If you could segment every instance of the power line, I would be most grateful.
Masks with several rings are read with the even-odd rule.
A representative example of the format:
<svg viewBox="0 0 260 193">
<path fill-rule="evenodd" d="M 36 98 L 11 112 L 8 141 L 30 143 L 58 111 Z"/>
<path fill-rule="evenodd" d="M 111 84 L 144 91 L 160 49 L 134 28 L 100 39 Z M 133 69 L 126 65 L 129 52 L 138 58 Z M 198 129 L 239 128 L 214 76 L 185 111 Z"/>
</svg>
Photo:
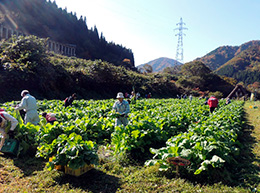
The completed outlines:
<svg viewBox="0 0 260 193">
<path fill-rule="evenodd" d="M 185 30 L 189 29 L 182 26 L 186 24 L 182 21 L 182 18 L 180 18 L 180 22 L 175 25 L 179 26 L 179 27 L 174 29 L 174 30 L 178 30 L 178 33 L 174 35 L 177 36 L 178 36 L 178 41 L 176 53 L 176 57 L 175 59 L 177 64 L 177 60 L 178 61 L 182 63 L 183 63 L 183 35 L 186 35 L 183 32 L 183 30 Z"/>
</svg>

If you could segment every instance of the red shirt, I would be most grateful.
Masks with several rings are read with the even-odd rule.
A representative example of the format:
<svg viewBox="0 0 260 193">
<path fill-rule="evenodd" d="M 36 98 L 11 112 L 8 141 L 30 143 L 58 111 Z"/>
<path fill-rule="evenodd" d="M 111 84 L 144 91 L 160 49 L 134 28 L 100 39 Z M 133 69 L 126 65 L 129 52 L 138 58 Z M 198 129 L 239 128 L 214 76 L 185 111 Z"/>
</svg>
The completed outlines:
<svg viewBox="0 0 260 193">
<path fill-rule="evenodd" d="M 210 97 L 207 102 L 210 108 L 211 107 L 217 107 L 218 105 L 218 99 L 214 97 Z"/>
<path fill-rule="evenodd" d="M 52 113 L 48 113 L 46 116 L 46 120 L 50 122 L 51 121 L 56 121 L 57 120 L 55 116 L 56 115 Z"/>
</svg>

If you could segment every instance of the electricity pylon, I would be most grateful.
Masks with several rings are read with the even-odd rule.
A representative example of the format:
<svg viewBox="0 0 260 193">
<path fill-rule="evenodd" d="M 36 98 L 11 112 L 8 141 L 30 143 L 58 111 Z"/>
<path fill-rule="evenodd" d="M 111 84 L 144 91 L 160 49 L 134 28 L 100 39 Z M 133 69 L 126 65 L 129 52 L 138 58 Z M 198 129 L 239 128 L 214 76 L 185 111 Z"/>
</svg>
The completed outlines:
<svg viewBox="0 0 260 193">
<path fill-rule="evenodd" d="M 175 25 L 179 26 L 179 27 L 174 29 L 174 30 L 178 30 L 178 33 L 174 35 L 177 36 L 178 36 L 178 41 L 176 53 L 176 57 L 175 59 L 177 64 L 177 60 L 178 61 L 182 63 L 183 63 L 183 35 L 186 35 L 183 32 L 183 30 L 185 30 L 189 29 L 182 26 L 186 24 L 182 21 L 182 18 L 180 18 L 180 22 Z"/>
</svg>

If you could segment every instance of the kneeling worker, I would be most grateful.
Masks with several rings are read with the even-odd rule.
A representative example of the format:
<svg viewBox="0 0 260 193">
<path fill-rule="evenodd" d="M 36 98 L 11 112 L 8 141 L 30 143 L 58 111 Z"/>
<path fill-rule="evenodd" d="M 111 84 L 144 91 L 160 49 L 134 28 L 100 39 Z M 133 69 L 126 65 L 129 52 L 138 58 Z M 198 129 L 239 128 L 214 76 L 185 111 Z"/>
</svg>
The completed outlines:
<svg viewBox="0 0 260 193">
<path fill-rule="evenodd" d="M 42 116 L 46 119 L 47 123 L 53 124 L 56 120 L 57 121 L 56 117 L 54 116 L 57 116 L 53 113 L 49 113 L 44 112 L 43 111 Z"/>
<path fill-rule="evenodd" d="M 14 130 L 16 127 L 18 123 L 18 122 L 14 117 L 10 115 L 6 112 L 4 111 L 0 111 L 0 133 L 2 134 L 2 138 L 0 144 L 0 151 L 5 141 L 6 137 L 7 139 L 7 134 L 8 136 L 13 138 L 14 136 Z"/>
</svg>

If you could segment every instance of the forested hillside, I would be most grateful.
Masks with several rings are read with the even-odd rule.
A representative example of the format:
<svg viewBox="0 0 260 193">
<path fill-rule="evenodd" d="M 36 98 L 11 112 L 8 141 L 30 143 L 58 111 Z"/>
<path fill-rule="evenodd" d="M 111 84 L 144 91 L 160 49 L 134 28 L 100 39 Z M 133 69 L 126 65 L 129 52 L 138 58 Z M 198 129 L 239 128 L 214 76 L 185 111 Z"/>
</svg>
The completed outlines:
<svg viewBox="0 0 260 193">
<path fill-rule="evenodd" d="M 251 41 L 243 44 L 239 46 L 223 46 L 216 49 L 201 58 L 195 59 L 202 62 L 206 65 L 212 70 L 213 70 L 219 75 L 225 76 L 233 78 L 238 82 L 242 82 L 246 85 L 252 84 L 256 82 L 260 82 L 260 68 L 259 63 L 260 51 L 259 53 L 260 45 L 260 41 L 259 40 L 255 41 Z"/>
<path fill-rule="evenodd" d="M 192 62 L 183 65 L 180 74 L 164 73 L 158 74 L 150 73 L 144 74 L 132 71 L 122 66 L 116 66 L 105 61 L 99 60 L 94 61 L 72 57 L 63 56 L 46 52 L 45 39 L 38 38 L 35 36 L 20 36 L 17 38 L 13 38 L 6 41 L 1 41 L 2 45 L 0 49 L 0 89 L 4 91 L 0 93 L 0 97 L 1 101 L 20 100 L 20 94 L 21 90 L 26 89 L 30 90 L 39 99 L 63 99 L 74 92 L 78 93 L 78 98 L 91 99 L 95 99 L 114 98 L 119 91 L 130 93 L 133 89 L 137 92 L 140 92 L 141 96 L 151 92 L 153 97 L 165 98 L 174 97 L 178 94 L 191 94 L 198 96 L 211 92 L 217 91 L 221 93 L 220 97 L 225 97 L 230 93 L 234 86 L 213 73 L 210 69 L 200 62 Z"/>
<path fill-rule="evenodd" d="M 0 54 L 0 88 L 6 92 L 0 94 L 1 101 L 20 100 L 20 94 L 21 90 L 26 89 L 31 90 L 34 95 L 40 99 L 63 99 L 75 91 L 79 98 L 89 99 L 92 98 L 96 99 L 113 98 L 120 91 L 129 93 L 133 90 L 141 93 L 141 97 L 150 92 L 151 92 L 153 97 L 167 98 L 182 94 L 191 94 L 198 96 L 209 94 L 211 92 L 218 92 L 218 97 L 224 97 L 228 95 L 235 85 L 235 81 L 228 79 L 223 79 L 214 73 L 201 62 L 192 62 L 176 68 L 169 67 L 160 74 L 154 73 L 148 70 L 145 74 L 137 72 L 134 66 L 134 59 L 132 51 L 112 42 L 108 43 L 101 32 L 100 36 L 96 27 L 89 29 L 87 25 L 85 17 L 77 18 L 76 14 L 66 12 L 67 11 L 57 7 L 56 3 L 44 0 L 3 0 L 0 4 L 0 23 L 27 34 L 33 34 L 33 36 L 24 36 L 14 37 L 8 40 L 2 40 Z M 76 44 L 76 57 L 68 57 L 46 52 L 46 37 L 61 43 Z"/>
<path fill-rule="evenodd" d="M 201 58 L 195 59 L 202 62 L 209 67 L 213 71 L 217 69 L 233 58 L 238 55 L 243 51 L 251 47 L 251 46 L 255 46 L 260 45 L 260 41 L 259 40 L 255 41 L 250 41 L 239 46 L 222 46 L 210 52 Z"/>
<path fill-rule="evenodd" d="M 135 70 L 134 63 L 134 57 L 131 49 L 127 49 L 121 45 L 116 44 L 112 42 L 107 42 L 104 35 L 95 27 L 88 29 L 86 17 L 81 16 L 77 17 L 75 13 L 68 13 L 66 9 L 58 8 L 55 2 L 44 0 L 1 0 L 0 5 L 0 23 L 12 29 L 15 29 L 25 34 L 34 35 L 44 38 L 49 38 L 55 41 L 66 44 L 72 44 L 76 45 L 76 55 L 81 58 L 94 60 L 95 59 L 101 59 L 109 62 L 115 65 L 123 65 L 131 69 Z M 128 62 L 123 62 L 125 58 Z"/>
<path fill-rule="evenodd" d="M 222 75 L 235 78 L 236 80 L 244 82 L 246 84 L 251 84 L 255 82 L 260 82 L 260 46 L 253 46 L 243 51 L 239 54 L 233 58 L 216 70 L 216 73 Z"/>
<path fill-rule="evenodd" d="M 5 91 L 0 94 L 1 100 L 5 101 L 16 100 L 20 100 L 20 94 L 21 90 L 26 89 L 31 90 L 37 98 L 58 99 L 63 99 L 68 95 L 76 92 L 79 98 L 92 98 L 96 99 L 107 98 L 114 98 L 119 91 L 130 93 L 134 88 L 143 95 L 152 92 L 154 97 L 172 97 L 181 92 L 172 81 L 172 76 L 157 76 L 153 74 L 147 75 L 140 74 L 121 66 L 116 66 L 105 61 L 99 60 L 92 61 L 74 57 L 70 57 L 47 53 L 45 45 L 45 39 L 41 39 L 34 36 L 21 37 L 10 39 L 7 41 L 2 41 L 2 45 L 0 51 L 0 88 Z"/>
</svg>

